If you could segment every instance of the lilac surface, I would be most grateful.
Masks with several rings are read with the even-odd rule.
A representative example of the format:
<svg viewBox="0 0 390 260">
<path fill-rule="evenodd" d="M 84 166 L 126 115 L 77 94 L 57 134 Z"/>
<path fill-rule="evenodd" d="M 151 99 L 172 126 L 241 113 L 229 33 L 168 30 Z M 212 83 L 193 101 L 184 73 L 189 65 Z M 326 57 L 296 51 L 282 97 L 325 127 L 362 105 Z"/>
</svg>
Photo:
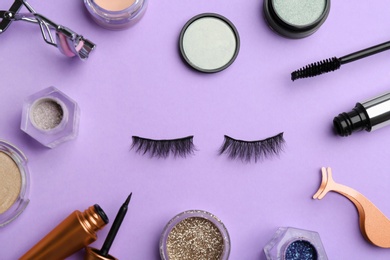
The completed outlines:
<svg viewBox="0 0 390 260">
<path fill-rule="evenodd" d="M 87 62 L 66 58 L 55 48 L 44 43 L 37 26 L 16 21 L 0 38 L 1 48 L 0 137 L 19 147 L 28 157 L 31 174 L 30 205 L 18 219 L 0 230 L 0 259 L 17 259 L 64 218 L 75 210 L 83 210 L 98 202 L 113 221 L 120 206 L 132 190 L 133 196 L 129 210 L 110 252 L 119 259 L 159 259 L 158 242 L 163 228 L 172 217 L 185 210 L 198 209 L 209 211 L 221 219 L 229 231 L 232 244 L 230 259 L 265 259 L 262 249 L 280 225 L 318 231 L 330 259 L 389 259 L 390 251 L 373 246 L 362 237 L 359 229 L 357 212 L 352 203 L 338 194 L 330 193 L 321 201 L 310 199 L 320 184 L 320 166 L 332 166 L 335 181 L 356 189 L 374 202 L 385 215 L 390 216 L 389 168 L 390 126 L 371 133 L 363 132 L 344 138 L 335 136 L 332 130 L 333 117 L 352 108 L 356 103 L 390 90 L 389 51 L 344 66 L 338 71 L 310 79 L 290 82 L 290 72 L 306 64 L 334 56 L 341 56 L 389 40 L 389 1 L 333 1 L 328 19 L 316 33 L 306 39 L 292 40 L 280 37 L 268 28 L 262 16 L 262 0 L 205 1 L 151 1 L 143 19 L 133 27 L 124 31 L 109 31 L 99 27 L 88 17 L 82 1 L 34 1 L 29 2 L 39 12 L 83 35 L 98 45 Z M 183 64 L 178 51 L 178 39 L 181 28 L 191 17 L 204 12 L 214 12 L 225 16 L 233 22 L 240 33 L 241 49 L 236 61 L 225 71 L 211 75 L 195 72 Z M 20 130 L 22 104 L 26 97 L 49 86 L 55 86 L 79 103 L 81 111 L 79 137 L 52 150 L 44 147 Z M 246 164 L 216 155 L 225 134 L 244 140 L 263 139 L 283 131 L 287 144 L 281 156 L 255 164 Z M 186 159 L 151 159 L 129 150 L 132 135 L 154 138 L 176 138 L 191 135 L 198 150 L 194 156 Z M 100 247 L 109 230 L 110 225 L 100 232 L 94 247 Z M 12 0 L 0 1 L 0 9 L 8 9 Z M 83 259 L 82 251 L 69 259 Z"/>
</svg>

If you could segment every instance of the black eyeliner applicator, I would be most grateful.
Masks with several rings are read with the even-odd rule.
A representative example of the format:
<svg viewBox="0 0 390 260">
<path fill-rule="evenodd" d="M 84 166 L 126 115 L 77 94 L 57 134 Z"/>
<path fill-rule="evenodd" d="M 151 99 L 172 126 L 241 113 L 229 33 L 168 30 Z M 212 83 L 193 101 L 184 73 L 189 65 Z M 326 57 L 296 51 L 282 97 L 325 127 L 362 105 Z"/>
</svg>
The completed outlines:
<svg viewBox="0 0 390 260">
<path fill-rule="evenodd" d="M 101 249 L 99 250 L 94 248 L 88 247 L 86 249 L 86 255 L 84 259 L 87 260 L 112 260 L 116 259 L 116 258 L 108 254 L 108 253 L 115 238 L 124 218 L 127 212 L 129 203 L 132 195 L 132 193 L 130 193 L 126 200 L 120 208 L 118 212 L 110 230 Z"/>
<path fill-rule="evenodd" d="M 370 47 L 347 55 L 340 58 L 335 57 L 323 60 L 319 62 L 309 64 L 302 68 L 291 73 L 291 80 L 293 81 L 297 79 L 304 78 L 312 77 L 333 71 L 338 69 L 344 64 L 348 63 L 379 53 L 390 49 L 390 41 L 381 44 Z"/>
</svg>

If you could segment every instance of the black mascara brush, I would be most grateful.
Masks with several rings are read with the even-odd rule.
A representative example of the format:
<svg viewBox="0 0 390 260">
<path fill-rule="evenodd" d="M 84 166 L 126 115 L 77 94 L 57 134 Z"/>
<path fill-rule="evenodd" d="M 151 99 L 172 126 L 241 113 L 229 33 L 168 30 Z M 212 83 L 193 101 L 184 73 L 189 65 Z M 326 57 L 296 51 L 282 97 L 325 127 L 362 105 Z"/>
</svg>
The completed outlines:
<svg viewBox="0 0 390 260">
<path fill-rule="evenodd" d="M 304 78 L 312 77 L 333 71 L 339 69 L 341 65 L 355 61 L 381 52 L 390 49 L 390 41 L 368 48 L 358 51 L 340 58 L 333 57 L 333 58 L 326 59 L 322 61 L 310 64 L 302 68 L 291 73 L 291 80 L 293 81 L 297 79 Z"/>
</svg>

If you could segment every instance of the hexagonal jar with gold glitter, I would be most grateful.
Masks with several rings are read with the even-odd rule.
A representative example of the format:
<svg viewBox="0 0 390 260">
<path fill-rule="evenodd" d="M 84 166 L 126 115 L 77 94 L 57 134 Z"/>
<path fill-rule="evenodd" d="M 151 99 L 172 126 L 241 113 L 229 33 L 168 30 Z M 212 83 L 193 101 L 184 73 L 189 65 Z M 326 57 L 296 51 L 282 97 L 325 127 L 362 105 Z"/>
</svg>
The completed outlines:
<svg viewBox="0 0 390 260">
<path fill-rule="evenodd" d="M 188 210 L 177 215 L 168 222 L 162 234 L 160 241 L 160 255 L 162 260 L 179 260 L 202 259 L 225 260 L 229 259 L 230 249 L 230 238 L 227 230 L 223 223 L 214 215 L 208 212 L 199 210 Z"/>
<path fill-rule="evenodd" d="M 64 142 L 75 138 L 78 134 L 79 118 L 79 108 L 76 102 L 55 87 L 49 87 L 32 95 L 27 98 L 24 103 L 23 108 L 21 124 L 21 129 L 26 133 L 46 147 L 53 148 Z"/>
</svg>

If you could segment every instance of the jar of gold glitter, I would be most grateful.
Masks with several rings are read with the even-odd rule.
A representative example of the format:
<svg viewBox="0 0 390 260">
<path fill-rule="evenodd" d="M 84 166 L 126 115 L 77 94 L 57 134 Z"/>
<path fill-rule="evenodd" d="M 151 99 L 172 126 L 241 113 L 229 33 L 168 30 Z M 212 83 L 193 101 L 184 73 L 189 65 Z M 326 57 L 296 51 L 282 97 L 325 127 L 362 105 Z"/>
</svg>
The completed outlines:
<svg viewBox="0 0 390 260">
<path fill-rule="evenodd" d="M 177 215 L 168 222 L 162 234 L 160 241 L 160 255 L 162 260 L 212 259 L 219 260 L 226 260 L 229 258 L 230 250 L 230 238 L 227 230 L 223 223 L 214 215 L 208 212 L 199 210 L 188 210 Z"/>
</svg>

